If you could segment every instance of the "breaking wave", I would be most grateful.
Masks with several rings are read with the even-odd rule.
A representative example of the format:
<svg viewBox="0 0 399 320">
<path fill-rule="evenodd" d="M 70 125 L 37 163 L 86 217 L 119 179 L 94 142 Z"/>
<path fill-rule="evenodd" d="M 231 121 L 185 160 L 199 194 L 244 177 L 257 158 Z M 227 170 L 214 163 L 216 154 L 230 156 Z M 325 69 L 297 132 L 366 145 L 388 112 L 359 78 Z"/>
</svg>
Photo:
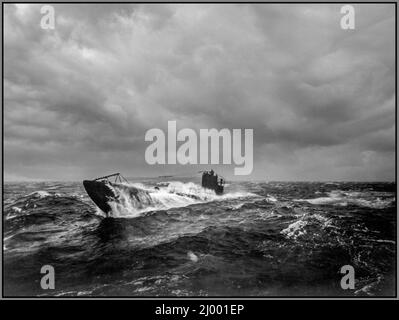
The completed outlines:
<svg viewBox="0 0 399 320">
<path fill-rule="evenodd" d="M 347 192 L 339 190 L 334 190 L 326 194 L 327 196 L 310 199 L 298 199 L 293 201 L 302 202 L 307 202 L 313 205 L 325 205 L 344 206 L 353 205 L 361 207 L 366 207 L 376 209 L 383 209 L 388 207 L 392 205 L 394 201 L 392 197 L 383 192 Z"/>
<path fill-rule="evenodd" d="M 316 213 L 317 214 L 305 214 L 296 221 L 288 225 L 288 227 L 279 232 L 287 237 L 285 238 L 296 239 L 302 236 L 306 235 L 309 231 L 310 233 L 314 232 L 314 229 L 318 230 L 333 226 L 332 225 L 332 220 L 325 217 L 321 215 Z"/>
<path fill-rule="evenodd" d="M 168 183 L 166 187 L 156 188 L 137 183 L 131 184 L 123 184 L 119 186 L 109 186 L 117 196 L 118 200 L 112 200 L 108 202 L 112 210 L 112 216 L 118 218 L 129 217 L 127 218 L 137 217 L 146 212 L 183 207 L 196 204 L 247 197 L 255 196 L 257 195 L 247 192 L 234 192 L 221 195 L 216 195 L 213 190 L 203 188 L 199 185 L 192 182 L 185 183 L 176 181 Z"/>
</svg>

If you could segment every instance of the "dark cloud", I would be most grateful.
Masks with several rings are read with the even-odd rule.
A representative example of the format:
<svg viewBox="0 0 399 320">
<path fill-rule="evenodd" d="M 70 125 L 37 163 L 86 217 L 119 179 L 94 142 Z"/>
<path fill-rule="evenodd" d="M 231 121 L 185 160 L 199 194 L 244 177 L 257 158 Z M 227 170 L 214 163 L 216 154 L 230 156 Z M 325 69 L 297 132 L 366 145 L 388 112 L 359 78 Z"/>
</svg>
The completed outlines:
<svg viewBox="0 0 399 320">
<path fill-rule="evenodd" d="M 347 179 L 352 180 L 394 180 L 395 75 L 394 36 L 394 5 L 356 4 L 356 29 L 345 31 L 340 28 L 340 5 L 130 5 L 114 4 L 100 5 L 72 4 L 55 5 L 56 30 L 41 30 L 40 25 L 40 5 L 6 4 L 4 8 L 4 45 L 5 179 L 79 179 L 84 176 L 96 176 L 113 170 L 141 176 L 198 169 L 178 166 L 149 166 L 144 162 L 145 132 L 151 128 L 166 128 L 168 120 L 177 120 L 179 128 L 254 128 L 254 172 L 250 178 L 293 180 Z M 229 177 L 234 166 L 218 167 Z"/>
</svg>

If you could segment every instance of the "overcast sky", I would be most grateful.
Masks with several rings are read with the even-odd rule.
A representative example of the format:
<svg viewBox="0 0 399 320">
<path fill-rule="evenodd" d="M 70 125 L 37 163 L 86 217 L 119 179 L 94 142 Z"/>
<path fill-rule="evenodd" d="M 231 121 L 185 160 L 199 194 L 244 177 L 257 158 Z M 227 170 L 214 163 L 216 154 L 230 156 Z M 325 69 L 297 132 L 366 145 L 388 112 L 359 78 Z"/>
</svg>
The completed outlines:
<svg viewBox="0 0 399 320">
<path fill-rule="evenodd" d="M 340 5 L 270 5 L 55 5 L 55 30 L 43 30 L 40 26 L 40 5 L 22 5 L 4 4 L 4 155 L 6 180 L 81 180 L 119 171 L 128 176 L 152 176 L 175 173 L 194 173 L 201 167 L 176 165 L 152 166 L 145 163 L 144 152 L 149 143 L 144 141 L 146 130 L 153 128 L 166 128 L 168 120 L 176 120 L 179 128 L 254 128 L 254 169 L 251 176 L 238 178 L 275 180 L 395 180 L 395 104 L 394 5 L 355 5 L 355 30 L 342 30 L 340 26 Z M 231 179 L 235 165 L 212 166 Z"/>
</svg>

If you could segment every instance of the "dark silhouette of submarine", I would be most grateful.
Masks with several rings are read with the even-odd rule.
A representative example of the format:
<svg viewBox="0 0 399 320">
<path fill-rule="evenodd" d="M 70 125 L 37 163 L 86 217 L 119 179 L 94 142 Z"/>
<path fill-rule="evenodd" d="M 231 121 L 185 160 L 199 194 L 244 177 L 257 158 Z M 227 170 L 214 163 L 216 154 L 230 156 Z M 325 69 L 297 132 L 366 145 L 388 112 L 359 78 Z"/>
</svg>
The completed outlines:
<svg viewBox="0 0 399 320">
<path fill-rule="evenodd" d="M 138 196 L 140 191 L 136 188 L 131 186 L 122 185 L 123 181 L 129 183 L 120 173 L 113 174 L 91 180 L 84 180 L 83 185 L 86 192 L 90 198 L 107 216 L 112 210 L 108 202 L 111 201 L 117 201 L 118 197 L 113 190 L 116 188 L 122 188 L 127 191 L 131 197 L 135 197 L 139 201 L 144 200 Z M 213 170 L 202 172 L 202 187 L 213 190 L 218 196 L 224 192 L 224 186 L 225 180 L 217 175 Z M 115 176 L 115 181 L 112 183 L 109 179 Z M 141 191 L 141 194 L 145 193 L 149 197 L 150 197 L 146 191 Z M 159 190 L 159 187 L 154 188 Z"/>
<path fill-rule="evenodd" d="M 107 201 L 113 200 L 117 200 L 118 196 L 114 193 L 112 188 L 110 188 L 118 182 L 123 183 L 122 179 L 128 182 L 120 173 L 113 174 L 91 180 L 84 180 L 83 185 L 88 195 L 91 199 L 102 211 L 108 215 L 112 210 Z M 115 177 L 115 183 L 110 182 L 108 178 Z"/>
</svg>

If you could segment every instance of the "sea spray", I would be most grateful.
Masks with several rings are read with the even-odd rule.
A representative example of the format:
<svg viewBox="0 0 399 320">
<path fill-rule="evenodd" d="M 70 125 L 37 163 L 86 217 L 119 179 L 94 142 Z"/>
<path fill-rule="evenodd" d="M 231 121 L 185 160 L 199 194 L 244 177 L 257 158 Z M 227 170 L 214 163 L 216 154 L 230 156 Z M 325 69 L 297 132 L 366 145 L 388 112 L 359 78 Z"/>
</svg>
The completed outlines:
<svg viewBox="0 0 399 320">
<path fill-rule="evenodd" d="M 158 188 L 150 187 L 139 183 L 127 184 L 114 184 L 109 186 L 117 197 L 117 201 L 113 199 L 108 202 L 112 210 L 112 216 L 117 218 L 128 217 L 137 217 L 146 212 L 158 210 L 166 210 L 172 208 L 184 207 L 190 205 L 209 202 L 256 196 L 255 194 L 246 192 L 239 192 L 227 193 L 223 195 L 216 195 L 213 190 L 205 189 L 199 185 L 192 182 L 185 183 L 174 181 L 168 183 L 167 187 Z"/>
</svg>

